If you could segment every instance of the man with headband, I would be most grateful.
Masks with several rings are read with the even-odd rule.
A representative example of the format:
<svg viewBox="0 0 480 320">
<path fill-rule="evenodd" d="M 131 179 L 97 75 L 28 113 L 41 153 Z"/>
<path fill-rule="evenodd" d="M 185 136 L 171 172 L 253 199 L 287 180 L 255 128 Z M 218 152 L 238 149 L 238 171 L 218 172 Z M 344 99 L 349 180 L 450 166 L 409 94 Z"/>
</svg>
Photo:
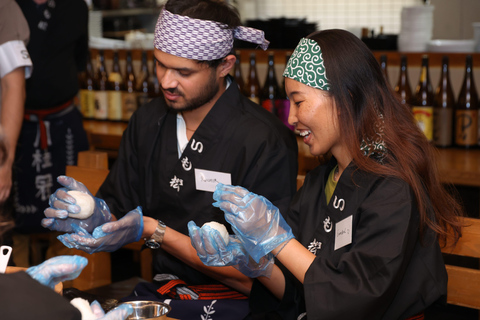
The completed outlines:
<svg viewBox="0 0 480 320">
<path fill-rule="evenodd" d="M 94 217 L 78 226 L 74 219 L 65 218 L 66 211 L 76 211 L 78 206 L 67 206 L 74 201 L 60 189 L 51 197 L 51 208 L 45 210 L 44 227 L 67 232 L 59 238 L 68 246 L 90 252 L 115 250 L 127 243 L 145 238 L 147 246 L 154 249 L 154 274 L 172 274 L 191 284 L 213 283 L 211 276 L 218 279 L 213 270 L 200 263 L 187 235 L 187 223 L 192 220 L 201 225 L 212 220 L 226 224 L 222 211 L 212 206 L 212 196 L 217 183 L 241 185 L 269 198 L 279 207 L 286 209 L 296 189 L 297 159 L 297 146 L 294 134 L 273 115 L 244 97 L 229 74 L 235 64 L 235 57 L 232 53 L 234 38 L 252 42 L 266 50 L 268 44 L 262 31 L 241 26 L 238 13 L 223 1 L 205 0 L 170 0 L 165 5 L 157 22 L 154 40 L 157 76 L 164 95 L 139 109 L 133 116 L 123 136 L 118 158 L 97 195 Z M 60 177 L 59 181 L 68 189 L 82 189 L 72 178 Z M 121 220 L 111 224 L 112 215 Z M 248 285 L 237 290 L 248 292 Z M 231 272 L 241 276 L 233 267 Z M 225 275 L 221 279 L 231 278 Z"/>
</svg>

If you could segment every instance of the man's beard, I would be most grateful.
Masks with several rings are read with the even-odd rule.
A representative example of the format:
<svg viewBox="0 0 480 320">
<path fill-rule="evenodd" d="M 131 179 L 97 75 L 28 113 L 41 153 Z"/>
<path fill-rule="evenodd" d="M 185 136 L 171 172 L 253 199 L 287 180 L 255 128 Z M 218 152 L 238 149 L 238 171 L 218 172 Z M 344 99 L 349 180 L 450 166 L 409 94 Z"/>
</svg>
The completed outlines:
<svg viewBox="0 0 480 320">
<path fill-rule="evenodd" d="M 217 82 L 215 77 L 215 73 L 212 73 L 209 79 L 204 87 L 198 91 L 201 93 L 197 96 L 189 100 L 185 100 L 185 105 L 181 106 L 175 106 L 175 103 L 172 103 L 166 99 L 167 106 L 171 109 L 177 111 L 177 112 L 190 111 L 197 109 L 211 101 L 218 92 L 219 90 L 219 86 Z M 178 94 L 185 98 L 184 94 L 176 90 L 178 89 L 169 89 L 165 90 L 173 93 Z"/>
</svg>

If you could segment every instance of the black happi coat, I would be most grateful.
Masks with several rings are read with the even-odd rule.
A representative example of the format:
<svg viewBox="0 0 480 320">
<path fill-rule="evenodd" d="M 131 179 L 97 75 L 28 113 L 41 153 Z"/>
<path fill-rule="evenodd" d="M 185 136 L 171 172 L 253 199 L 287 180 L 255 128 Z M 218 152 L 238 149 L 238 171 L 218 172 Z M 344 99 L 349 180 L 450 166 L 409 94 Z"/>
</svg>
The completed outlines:
<svg viewBox="0 0 480 320">
<path fill-rule="evenodd" d="M 303 286 L 286 270 L 287 284 L 285 296 L 281 303 L 273 298 L 260 283 L 255 282 L 250 301 L 255 319 L 260 319 L 269 313 L 275 313 L 283 319 L 295 319 L 306 310 L 308 319 L 383 319 L 387 320 L 404 319 L 423 311 L 438 300 L 446 298 L 447 286 L 447 275 L 437 238 L 429 229 L 422 243 L 419 238 L 419 214 L 416 201 L 407 182 L 393 178 L 384 178 L 357 170 L 351 165 L 344 171 L 328 205 L 324 188 L 329 174 L 335 164 L 333 160 L 329 165 L 318 167 L 307 175 L 305 183 L 294 198 L 287 220 L 299 242 L 315 254 L 316 258 L 306 273 Z M 334 250 L 335 243 L 347 233 L 351 233 L 351 243 Z M 343 227 L 339 228 L 338 222 L 344 222 Z M 352 218 L 351 223 L 345 222 Z"/>
<path fill-rule="evenodd" d="M 226 224 L 223 213 L 220 209 L 213 207 L 212 192 L 196 190 L 195 169 L 201 169 L 231 174 L 232 185 L 240 185 L 251 191 L 266 197 L 282 210 L 286 210 L 296 190 L 297 158 L 298 153 L 295 135 L 272 114 L 250 101 L 240 93 L 236 84 L 233 82 L 213 107 L 196 131 L 179 160 L 177 148 L 177 124 L 176 113 L 168 110 L 163 98 L 158 98 L 143 106 L 134 114 L 123 136 L 118 158 L 106 180 L 99 191 L 98 196 L 106 201 L 113 213 L 118 219 L 138 206 L 142 207 L 144 215 L 162 220 L 167 226 L 188 235 L 187 224 L 191 219 L 200 226 L 209 221 L 216 221 Z M 154 265 L 154 271 L 158 273 L 173 273 L 183 277 L 181 269 L 186 267 L 180 263 L 171 266 L 168 260 L 161 251 L 157 250 L 158 255 Z M 195 273 L 194 280 L 201 282 L 205 281 L 199 273 Z"/>
</svg>

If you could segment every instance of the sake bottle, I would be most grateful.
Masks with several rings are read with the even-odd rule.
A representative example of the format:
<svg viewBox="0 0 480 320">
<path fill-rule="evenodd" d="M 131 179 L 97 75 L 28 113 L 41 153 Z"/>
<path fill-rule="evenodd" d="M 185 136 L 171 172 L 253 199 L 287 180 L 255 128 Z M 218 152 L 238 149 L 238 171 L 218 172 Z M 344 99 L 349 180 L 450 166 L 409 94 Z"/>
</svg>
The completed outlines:
<svg viewBox="0 0 480 320">
<path fill-rule="evenodd" d="M 408 75 L 407 62 L 407 57 L 405 56 L 401 56 L 400 71 L 398 80 L 394 90 L 398 95 L 402 104 L 406 104 L 411 105 L 412 93 Z"/>
<path fill-rule="evenodd" d="M 455 96 L 451 85 L 449 73 L 449 60 L 448 56 L 443 56 L 441 73 L 439 83 L 435 91 L 433 104 L 434 110 L 433 118 L 434 124 L 433 138 L 434 144 L 438 147 L 449 147 L 452 145 L 453 133 L 453 110 L 455 106 Z"/>
<path fill-rule="evenodd" d="M 423 55 L 422 59 L 422 63 L 419 82 L 416 87 L 412 109 L 414 117 L 418 125 L 425 135 L 428 141 L 433 141 L 433 89 L 430 81 L 429 72 L 428 62 L 429 60 L 427 55 Z"/>
<path fill-rule="evenodd" d="M 112 69 L 108 77 L 107 90 L 108 88 L 108 119 L 114 121 L 118 121 L 122 120 L 122 94 L 124 90 L 124 86 L 123 79 L 120 68 L 118 51 L 114 50 L 113 59 Z"/>
<path fill-rule="evenodd" d="M 275 102 L 279 98 L 279 94 L 280 88 L 279 88 L 276 76 L 274 60 L 274 53 L 270 52 L 268 55 L 268 66 L 266 78 L 265 82 L 260 95 L 261 103 L 262 107 L 272 113 L 276 115 Z"/>
<path fill-rule="evenodd" d="M 248 98 L 252 101 L 258 104 L 260 104 L 260 96 L 259 98 L 260 90 L 260 86 L 257 73 L 256 62 L 256 56 L 254 52 L 252 52 L 250 56 L 250 62 L 248 78 L 246 88 L 246 93 Z"/>
<path fill-rule="evenodd" d="M 241 56 L 239 51 L 236 51 L 235 54 L 236 58 L 233 75 L 235 82 L 236 82 L 241 93 L 245 95 L 245 83 L 243 78 L 243 74 L 241 69 Z"/>
<path fill-rule="evenodd" d="M 106 69 L 105 63 L 104 50 L 99 50 L 97 58 L 97 63 L 98 65 L 96 77 L 95 96 L 95 119 L 102 120 L 106 120 L 108 116 L 108 95 L 107 91 L 108 73 Z"/>
<path fill-rule="evenodd" d="M 472 56 L 467 54 L 464 78 L 457 101 L 455 112 L 455 143 L 458 147 L 465 148 L 472 148 L 478 145 L 478 97 L 474 81 L 473 72 Z"/>
<path fill-rule="evenodd" d="M 123 98 L 122 106 L 123 106 L 122 114 L 122 118 L 124 121 L 128 121 L 133 113 L 137 110 L 137 100 L 136 81 L 136 77 L 134 71 L 132 59 L 131 51 L 127 51 L 125 73 L 125 91 L 122 98 Z"/>
<path fill-rule="evenodd" d="M 95 77 L 93 65 L 91 59 L 91 55 L 90 50 L 88 50 L 87 57 L 86 69 L 82 79 L 82 83 L 80 89 L 80 109 L 82 114 L 85 119 L 93 119 L 95 116 Z"/>
<path fill-rule="evenodd" d="M 387 85 L 391 86 L 390 85 L 389 78 L 387 68 L 387 55 L 383 54 L 380 57 L 380 65 L 381 69 L 386 81 Z"/>
<path fill-rule="evenodd" d="M 148 66 L 147 52 L 143 50 L 142 54 L 141 67 L 141 71 L 140 78 L 137 91 L 138 91 L 137 102 L 138 107 L 140 107 L 147 103 L 151 100 L 152 93 L 151 93 L 154 89 L 151 80 L 150 74 Z"/>
</svg>

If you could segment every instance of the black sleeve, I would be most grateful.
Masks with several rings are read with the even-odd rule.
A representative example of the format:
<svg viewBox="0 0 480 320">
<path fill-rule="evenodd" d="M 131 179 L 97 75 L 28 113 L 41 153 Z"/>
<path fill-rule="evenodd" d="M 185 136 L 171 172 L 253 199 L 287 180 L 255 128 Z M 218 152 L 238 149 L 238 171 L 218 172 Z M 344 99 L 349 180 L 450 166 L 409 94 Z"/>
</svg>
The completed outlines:
<svg viewBox="0 0 480 320">
<path fill-rule="evenodd" d="M 7 274 L 0 274 L 0 288 L 1 296 L 0 301 L 1 319 L 6 320 L 12 320 L 19 319 L 26 320 L 30 319 L 35 320 L 50 320 L 54 319 L 71 320 L 81 320 L 81 315 L 80 311 L 70 304 L 68 300 L 51 289 L 41 284 L 33 279 L 25 272 L 18 272 Z"/>
<path fill-rule="evenodd" d="M 134 113 L 131 118 L 127 127 L 122 136 L 118 156 L 106 179 L 97 193 L 97 197 L 105 200 L 111 211 L 117 218 L 121 218 L 130 211 L 134 209 L 142 203 L 142 196 L 145 192 L 140 181 L 141 169 L 146 160 L 144 154 L 140 155 L 140 150 L 149 150 L 155 142 L 151 142 L 156 138 L 158 127 L 157 123 L 167 110 L 162 108 L 160 102 L 162 98 L 158 98 L 152 100 Z"/>
<path fill-rule="evenodd" d="M 300 315 L 305 312 L 305 305 L 301 285 L 297 280 L 292 277 L 290 273 L 281 266 L 280 267 L 286 277 L 286 283 L 285 292 L 282 300 L 277 299 L 272 293 L 257 280 L 255 278 L 252 288 L 249 299 L 250 310 L 251 314 L 250 316 L 252 320 L 267 320 L 282 319 L 286 320 L 295 319 Z"/>
<path fill-rule="evenodd" d="M 250 191 L 268 198 L 279 209 L 283 216 L 286 216 L 292 197 L 296 192 L 297 162 L 298 153 L 297 144 L 295 137 L 291 131 L 287 132 L 278 130 L 279 134 L 271 136 L 270 141 L 265 141 L 261 146 L 256 146 L 256 150 L 259 154 L 253 162 L 255 165 L 251 167 L 245 178 L 245 184 L 242 186 Z M 245 140 L 253 141 L 254 139 L 247 136 Z"/>
</svg>

